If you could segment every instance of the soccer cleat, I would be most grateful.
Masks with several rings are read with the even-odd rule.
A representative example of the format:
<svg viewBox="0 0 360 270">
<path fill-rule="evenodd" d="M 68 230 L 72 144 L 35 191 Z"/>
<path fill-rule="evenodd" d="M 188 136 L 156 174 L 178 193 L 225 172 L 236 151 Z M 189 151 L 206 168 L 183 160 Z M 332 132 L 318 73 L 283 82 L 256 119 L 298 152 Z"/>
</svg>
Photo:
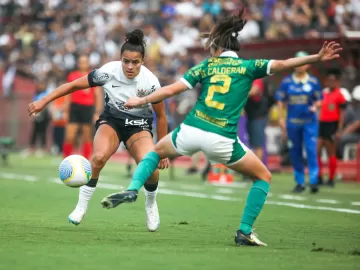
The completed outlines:
<svg viewBox="0 0 360 270">
<path fill-rule="evenodd" d="M 310 193 L 314 194 L 318 193 L 319 190 L 318 185 L 314 184 L 310 185 Z"/>
<path fill-rule="evenodd" d="M 71 223 L 75 225 L 79 225 L 84 217 L 86 213 L 86 209 L 80 208 L 81 207 L 76 207 L 74 211 L 68 216 L 68 220 L 70 224 Z"/>
<path fill-rule="evenodd" d="M 160 224 L 160 218 L 157 204 L 156 199 L 156 191 L 154 192 L 150 192 L 145 190 L 145 201 L 146 219 L 147 227 L 149 231 L 153 232 L 157 230 L 159 228 Z"/>
<path fill-rule="evenodd" d="M 111 194 L 104 198 L 101 202 L 101 204 L 103 207 L 108 209 L 117 207 L 119 204 L 126 203 L 131 203 L 136 201 L 137 197 L 137 191 L 129 190 L 128 191 L 118 192 L 120 193 L 115 193 Z"/>
<path fill-rule="evenodd" d="M 299 184 L 298 183 L 292 191 L 294 193 L 300 193 L 304 191 L 305 190 L 305 186 Z"/>
<path fill-rule="evenodd" d="M 236 244 L 236 245 L 253 246 L 266 246 L 268 245 L 264 243 L 258 239 L 257 235 L 253 232 L 252 232 L 248 235 L 244 234 L 239 229 L 236 233 L 234 240 Z"/>
</svg>

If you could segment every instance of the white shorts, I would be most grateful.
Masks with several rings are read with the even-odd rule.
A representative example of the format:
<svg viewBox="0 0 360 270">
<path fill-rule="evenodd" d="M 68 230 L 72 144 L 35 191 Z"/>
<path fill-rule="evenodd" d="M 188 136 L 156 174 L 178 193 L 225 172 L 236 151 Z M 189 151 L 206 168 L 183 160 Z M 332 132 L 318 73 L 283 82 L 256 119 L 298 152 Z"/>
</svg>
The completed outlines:
<svg viewBox="0 0 360 270">
<path fill-rule="evenodd" d="M 240 140 L 239 138 L 233 139 L 228 138 L 215 133 L 209 132 L 190 126 L 181 123 L 171 134 L 173 145 L 179 155 L 187 156 L 191 156 L 195 153 L 201 151 L 205 154 L 210 162 L 223 164 L 228 166 L 236 163 L 244 156 L 248 149 Z"/>
</svg>

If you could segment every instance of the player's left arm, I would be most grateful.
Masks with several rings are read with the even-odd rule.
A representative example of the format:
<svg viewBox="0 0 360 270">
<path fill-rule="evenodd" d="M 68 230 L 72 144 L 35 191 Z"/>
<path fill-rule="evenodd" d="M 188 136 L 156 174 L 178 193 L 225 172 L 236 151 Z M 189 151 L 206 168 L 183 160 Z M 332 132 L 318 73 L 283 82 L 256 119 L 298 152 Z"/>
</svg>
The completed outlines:
<svg viewBox="0 0 360 270">
<path fill-rule="evenodd" d="M 324 43 L 319 53 L 311 55 L 300 57 L 291 58 L 284 60 L 275 60 L 271 62 L 270 72 L 271 74 L 280 72 L 295 68 L 301 66 L 315 63 L 321 61 L 323 62 L 339 58 L 340 56 L 339 54 L 342 49 L 339 43 L 333 42 L 324 42 Z"/>
<path fill-rule="evenodd" d="M 102 88 L 100 87 L 95 87 L 94 91 L 95 99 L 95 111 L 93 119 L 94 117 L 94 122 L 98 120 L 101 113 L 103 109 L 104 101 Z"/>
</svg>

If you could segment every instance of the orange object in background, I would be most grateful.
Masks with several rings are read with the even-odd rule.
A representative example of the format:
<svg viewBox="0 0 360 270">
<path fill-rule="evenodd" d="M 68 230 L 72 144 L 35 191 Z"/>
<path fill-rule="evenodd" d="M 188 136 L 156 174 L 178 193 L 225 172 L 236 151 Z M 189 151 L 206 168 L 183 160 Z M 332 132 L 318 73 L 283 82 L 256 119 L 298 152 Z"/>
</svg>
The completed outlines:
<svg viewBox="0 0 360 270">
<path fill-rule="evenodd" d="M 229 184 L 234 182 L 234 177 L 231 170 L 229 169 L 225 166 L 221 164 L 218 164 L 211 166 L 211 169 L 208 175 L 208 182 L 210 183 L 214 183 Z"/>
<path fill-rule="evenodd" d="M 53 105 L 53 113 L 54 113 L 52 121 L 53 126 L 62 127 L 63 127 L 67 124 L 66 123 L 63 117 L 63 109 L 65 101 L 66 96 L 64 96 L 54 100 Z"/>
</svg>

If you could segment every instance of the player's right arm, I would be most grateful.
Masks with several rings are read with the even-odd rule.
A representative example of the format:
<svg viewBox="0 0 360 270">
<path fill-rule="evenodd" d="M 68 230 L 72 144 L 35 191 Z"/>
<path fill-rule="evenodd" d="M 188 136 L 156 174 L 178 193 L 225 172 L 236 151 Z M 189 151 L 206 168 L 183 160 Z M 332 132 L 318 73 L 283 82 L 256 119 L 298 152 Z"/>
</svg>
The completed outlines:
<svg viewBox="0 0 360 270">
<path fill-rule="evenodd" d="M 87 75 L 75 80 L 64 84 L 60 86 L 48 95 L 42 99 L 38 101 L 30 103 L 28 107 L 28 112 L 30 116 L 39 112 L 43 110 L 47 104 L 54 100 L 58 98 L 69 94 L 78 90 L 85 89 L 90 88 L 88 87 L 102 86 L 112 79 L 112 70 L 119 64 L 116 62 L 109 62 L 100 68 L 92 71 Z"/>
<path fill-rule="evenodd" d="M 57 88 L 49 94 L 40 100 L 38 101 L 33 102 L 29 104 L 28 109 L 29 116 L 30 116 L 37 113 L 41 111 L 51 102 L 58 98 L 69 94 L 75 91 L 83 89 L 89 88 L 88 76 L 87 75 L 73 81 L 63 84 Z"/>
<path fill-rule="evenodd" d="M 334 42 L 329 43 L 325 42 L 324 43 L 321 49 L 317 54 L 300 57 L 292 58 L 285 60 L 278 60 L 272 61 L 270 69 L 271 74 L 284 71 L 305 65 L 310 64 L 321 61 L 323 62 L 332 60 L 340 57 L 339 53 L 342 49 L 338 43 Z"/>
</svg>

